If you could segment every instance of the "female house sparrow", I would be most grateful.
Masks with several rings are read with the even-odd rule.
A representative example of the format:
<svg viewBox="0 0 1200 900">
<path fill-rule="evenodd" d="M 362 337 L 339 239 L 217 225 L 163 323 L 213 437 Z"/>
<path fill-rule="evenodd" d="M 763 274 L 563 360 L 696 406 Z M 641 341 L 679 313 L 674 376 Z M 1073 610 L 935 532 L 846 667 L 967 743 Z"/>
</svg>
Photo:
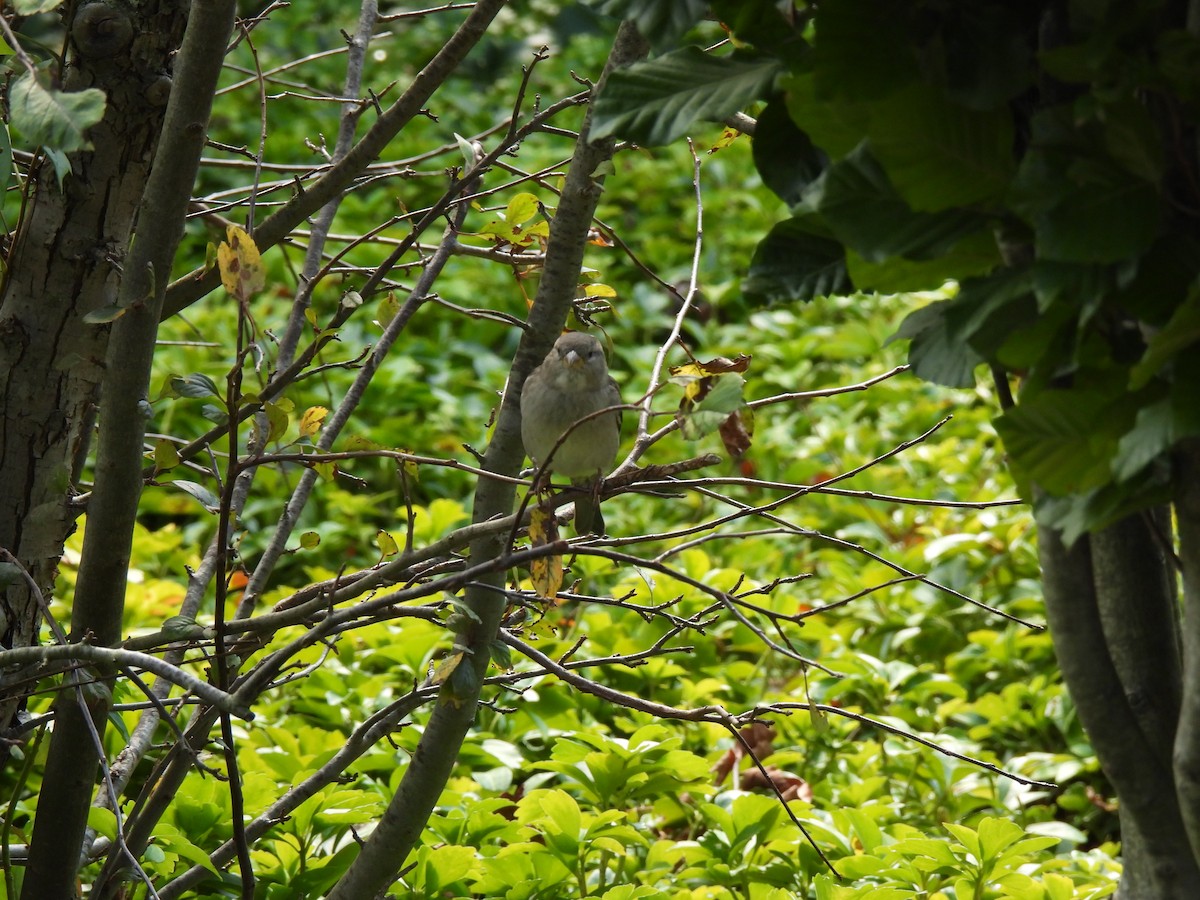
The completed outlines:
<svg viewBox="0 0 1200 900">
<path fill-rule="evenodd" d="M 585 416 L 621 403 L 618 385 L 609 375 L 603 347 L 594 336 L 572 331 L 560 336 L 546 358 L 528 377 L 523 385 L 521 399 L 522 438 L 526 452 L 535 463 L 541 465 L 549 459 L 547 470 L 570 479 L 573 485 L 583 488 L 583 495 L 576 503 L 576 527 L 580 533 L 604 533 L 604 521 L 599 511 L 594 489 L 600 477 L 613 461 L 619 445 L 621 413 L 618 409 L 578 424 L 555 450 L 555 446 L 566 431 Z"/>
</svg>

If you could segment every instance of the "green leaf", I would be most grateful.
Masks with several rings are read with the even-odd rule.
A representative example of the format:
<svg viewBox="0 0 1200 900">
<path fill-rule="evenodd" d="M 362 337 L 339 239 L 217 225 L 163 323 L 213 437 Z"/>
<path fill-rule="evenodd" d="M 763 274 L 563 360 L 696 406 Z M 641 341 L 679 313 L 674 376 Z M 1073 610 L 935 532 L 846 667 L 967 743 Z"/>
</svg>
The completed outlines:
<svg viewBox="0 0 1200 900">
<path fill-rule="evenodd" d="M 822 174 L 827 163 L 825 154 L 815 148 L 808 136 L 796 126 L 782 97 L 775 97 L 758 116 L 752 142 L 753 160 L 763 182 L 790 207 L 796 206 L 802 199 L 804 190 Z"/>
<path fill-rule="evenodd" d="M 814 76 L 810 73 L 788 75 L 780 80 L 780 86 L 784 93 L 786 106 L 793 122 L 818 147 L 833 159 L 843 158 L 857 147 L 867 132 L 873 105 L 865 102 L 856 102 L 852 97 L 834 101 L 817 96 Z"/>
<path fill-rule="evenodd" d="M 986 817 L 979 824 L 977 832 L 983 861 L 993 860 L 1001 855 L 1003 851 L 1021 839 L 1024 835 L 1023 829 L 1018 825 L 1010 820 L 996 817 Z"/>
<path fill-rule="evenodd" d="M 171 485 L 187 493 L 199 502 L 210 513 L 217 514 L 220 509 L 220 499 L 211 491 L 203 485 L 188 480 L 174 480 Z"/>
<path fill-rule="evenodd" d="M 1101 486 L 1111 479 L 1110 463 L 1117 449 L 1117 440 L 1132 423 L 1136 405 L 1124 398 L 1115 398 L 1106 391 L 1083 389 L 1049 389 L 1024 399 L 995 420 L 995 427 L 1013 461 L 1044 490 L 1057 495 L 1087 491 Z"/>
<path fill-rule="evenodd" d="M 180 464 L 180 457 L 173 443 L 165 438 L 156 441 L 153 454 L 156 471 L 166 471 L 174 468 Z"/>
<path fill-rule="evenodd" d="M 125 314 L 126 308 L 113 304 L 111 304 L 92 310 L 83 316 L 82 321 L 86 324 L 105 324 L 113 322 Z"/>
<path fill-rule="evenodd" d="M 776 224 L 756 248 L 742 290 L 749 299 L 770 303 L 806 302 L 815 298 L 845 293 L 852 289 L 847 275 L 844 248 L 835 240 L 814 234 L 812 230 L 812 216 L 798 216 Z"/>
<path fill-rule="evenodd" d="M 12 181 L 12 177 L 14 172 L 11 139 L 7 125 L 0 123 L 0 196 L 4 195 Z"/>
<path fill-rule="evenodd" d="M 490 643 L 489 648 L 491 658 L 496 665 L 503 670 L 508 671 L 512 669 L 512 659 L 510 649 L 508 645 L 499 640 L 495 640 Z"/>
<path fill-rule="evenodd" d="M 985 361 L 963 340 L 950 336 L 947 315 L 956 301 L 936 301 L 908 315 L 897 330 L 887 341 L 910 340 L 909 360 L 913 373 L 925 380 L 951 387 L 969 388 L 975 385 L 974 369 Z"/>
<path fill-rule="evenodd" d="M 743 392 L 745 381 L 741 375 L 733 373 L 713 377 L 711 388 L 699 403 L 689 410 L 681 410 L 679 416 L 681 434 L 687 440 L 697 440 L 717 430 L 728 417 L 744 405 Z"/>
<path fill-rule="evenodd" d="M 780 63 L 771 59 L 748 59 L 712 56 L 695 47 L 688 47 L 612 73 L 596 101 L 590 138 L 596 139 L 616 134 L 645 145 L 663 145 L 685 135 L 698 120 L 720 120 L 763 96 L 781 70 Z"/>
<path fill-rule="evenodd" d="M 562 858 L 573 860 L 577 851 L 582 821 L 582 814 L 576 801 L 563 790 L 548 790 L 538 796 L 538 804 L 547 821 L 544 831 L 548 845 L 554 848 Z"/>
<path fill-rule="evenodd" d="M 817 78 L 816 84 L 819 94 L 828 98 L 845 97 L 875 99 L 889 95 L 915 78 L 918 73 L 918 63 L 912 49 L 907 5 L 894 3 L 889 0 L 839 0 L 835 3 L 821 5 L 818 12 L 812 64 Z"/>
<path fill-rule="evenodd" d="M 956 207 L 1000 201 L 1014 172 L 1012 116 L 1006 108 L 987 111 L 970 110 L 949 101 L 942 92 L 923 83 L 915 83 L 877 106 L 872 115 L 868 133 L 873 154 L 885 170 L 897 193 L 916 211 L 936 211 Z"/>
<path fill-rule="evenodd" d="M 1200 285 L 1194 285 L 1185 300 L 1179 304 L 1169 322 L 1160 329 L 1153 333 L 1143 357 L 1130 373 L 1130 389 L 1138 389 L 1147 383 L 1171 358 L 1200 341 Z"/>
<path fill-rule="evenodd" d="M 22 15 L 32 15 L 40 13 L 47 12 L 56 8 L 62 4 L 65 0 L 12 0 L 12 6 L 16 12 Z"/>
<path fill-rule="evenodd" d="M 706 0 L 585 0 L 586 4 L 603 14 L 624 20 L 630 20 L 637 26 L 638 32 L 656 48 L 673 44 L 703 16 L 709 6 Z"/>
<path fill-rule="evenodd" d="M 218 388 L 213 380 L 208 376 L 202 373 L 195 373 L 183 377 L 175 376 L 170 377 L 169 383 L 175 395 L 188 398 L 200 398 L 208 396 L 219 396 Z"/>
<path fill-rule="evenodd" d="M 106 102 L 103 92 L 94 88 L 68 93 L 45 87 L 32 75 L 24 73 L 13 82 L 9 92 L 11 122 L 29 142 L 69 153 L 93 148 L 84 133 L 103 118 Z"/>
<path fill-rule="evenodd" d="M 983 227 L 986 221 L 983 217 L 965 210 L 953 210 L 934 213 L 914 212 L 900 196 L 864 141 L 845 158 L 832 164 L 822 179 L 811 187 L 806 202 L 813 204 L 839 240 L 869 261 L 878 262 L 895 255 L 916 259 L 928 259 L 940 256 L 966 235 Z"/>
<path fill-rule="evenodd" d="M 935 259 L 915 261 L 900 257 L 891 257 L 879 262 L 869 262 L 852 250 L 847 251 L 845 257 L 847 273 L 855 288 L 862 291 L 876 291 L 882 293 L 897 293 L 937 289 L 949 279 L 959 280 L 992 272 L 1002 261 L 993 235 L 985 231 L 978 231 L 965 237 L 944 254 Z"/>
</svg>

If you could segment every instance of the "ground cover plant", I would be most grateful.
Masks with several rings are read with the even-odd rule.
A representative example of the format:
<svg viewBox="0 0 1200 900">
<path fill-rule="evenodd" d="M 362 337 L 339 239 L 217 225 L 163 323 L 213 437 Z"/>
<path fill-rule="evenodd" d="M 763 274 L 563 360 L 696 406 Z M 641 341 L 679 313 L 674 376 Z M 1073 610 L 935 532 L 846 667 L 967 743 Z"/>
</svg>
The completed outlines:
<svg viewBox="0 0 1200 900">
<path fill-rule="evenodd" d="M 651 51 L 637 30 L 577 5 L 449 4 L 433 9 L 193 2 L 190 13 L 95 2 L 59 12 L 32 0 L 6 12 L 14 74 L 8 105 L 14 143 L 4 307 L 6 380 L 4 510 L 6 617 L 5 897 L 256 897 L 1103 897 L 1117 890 L 1115 802 L 1057 674 L 1043 615 L 1034 530 L 990 423 L 996 388 L 936 389 L 904 371 L 904 348 L 888 341 L 912 311 L 959 296 L 951 283 L 920 293 L 830 295 L 811 305 L 759 306 L 743 278 L 760 236 L 788 210 L 754 175 L 753 117 L 696 127 L 691 141 L 655 151 L 588 136 L 592 90 Z M 564 326 L 601 335 L 628 405 L 621 463 L 604 485 L 607 537 L 571 533 L 569 490 L 530 497 L 516 414 L 521 383 Z M 726 31 L 680 3 L 696 41 L 719 45 Z M 63 288 L 30 287 L 41 263 Z"/>
</svg>

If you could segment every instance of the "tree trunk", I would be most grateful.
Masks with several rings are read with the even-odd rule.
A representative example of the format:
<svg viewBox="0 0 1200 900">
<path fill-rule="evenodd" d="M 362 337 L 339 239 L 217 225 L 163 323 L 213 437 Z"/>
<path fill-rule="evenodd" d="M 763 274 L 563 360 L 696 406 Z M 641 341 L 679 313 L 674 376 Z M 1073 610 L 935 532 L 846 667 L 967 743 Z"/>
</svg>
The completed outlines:
<svg viewBox="0 0 1200 900">
<path fill-rule="evenodd" d="M 76 7 L 67 23 L 73 43 L 63 78 L 65 91 L 97 87 L 108 97 L 104 119 L 88 132 L 95 149 L 70 156 L 71 171 L 60 188 L 51 162 L 42 155 L 29 178 L 27 206 L 8 256 L 8 269 L 0 305 L 0 398 L 0 545 L 14 554 L 49 600 L 65 540 L 73 529 L 76 512 L 71 505 L 87 452 L 111 325 L 86 323 L 87 314 L 115 303 L 124 258 L 162 124 L 169 88 L 170 57 L 181 37 L 187 13 L 185 4 L 149 0 L 136 6 L 92 3 Z M 23 583 L 7 584 L 0 610 L 0 640 L 7 649 L 37 643 L 39 613 L 35 596 Z M 0 735 L 24 702 L 20 691 L 0 699 Z"/>
<path fill-rule="evenodd" d="M 1168 534 L 1164 514 L 1137 514 L 1065 547 L 1057 530 L 1039 524 L 1039 555 L 1043 570 L 1047 620 L 1066 685 L 1103 768 L 1119 798 L 1124 869 L 1119 895 L 1122 900 L 1192 900 L 1200 895 L 1200 871 L 1187 836 L 1171 756 L 1178 728 L 1182 686 L 1173 562 L 1165 551 Z"/>
</svg>

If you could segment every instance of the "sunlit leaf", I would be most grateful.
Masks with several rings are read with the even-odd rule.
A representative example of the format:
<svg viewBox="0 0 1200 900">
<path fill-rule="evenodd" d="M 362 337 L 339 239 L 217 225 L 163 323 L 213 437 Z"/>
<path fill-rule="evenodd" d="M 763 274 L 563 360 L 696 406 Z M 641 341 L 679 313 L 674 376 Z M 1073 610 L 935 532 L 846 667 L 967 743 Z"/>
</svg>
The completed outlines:
<svg viewBox="0 0 1200 900">
<path fill-rule="evenodd" d="M 399 552 L 399 547 L 393 536 L 385 530 L 380 529 L 376 535 L 376 543 L 380 551 L 382 559 L 390 558 Z"/>
<path fill-rule="evenodd" d="M 299 425 L 300 436 L 306 438 L 311 437 L 319 431 L 324 420 L 327 416 L 329 412 L 327 408 L 319 406 L 316 406 L 306 409 L 301 418 Z"/>
<path fill-rule="evenodd" d="M 233 296 L 244 303 L 265 286 L 265 272 L 260 253 L 254 241 L 247 232 L 235 225 L 229 224 L 226 229 L 227 240 L 218 247 L 218 262 L 224 288 Z"/>
<path fill-rule="evenodd" d="M 179 465 L 181 460 L 173 442 L 166 439 L 160 439 L 155 443 L 153 456 L 156 470 L 165 471 L 172 469 Z"/>
</svg>

